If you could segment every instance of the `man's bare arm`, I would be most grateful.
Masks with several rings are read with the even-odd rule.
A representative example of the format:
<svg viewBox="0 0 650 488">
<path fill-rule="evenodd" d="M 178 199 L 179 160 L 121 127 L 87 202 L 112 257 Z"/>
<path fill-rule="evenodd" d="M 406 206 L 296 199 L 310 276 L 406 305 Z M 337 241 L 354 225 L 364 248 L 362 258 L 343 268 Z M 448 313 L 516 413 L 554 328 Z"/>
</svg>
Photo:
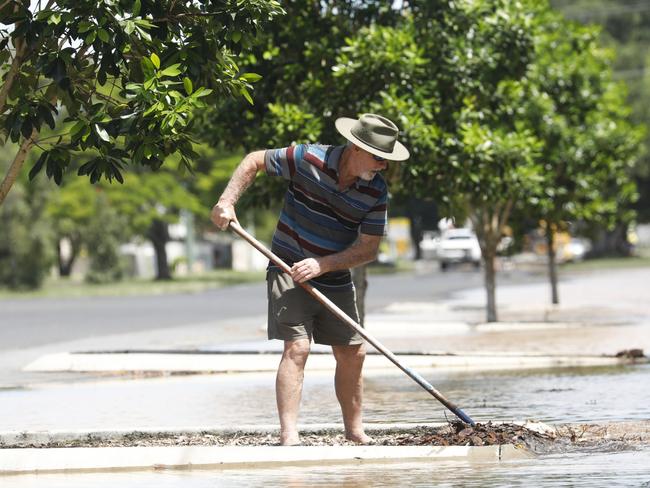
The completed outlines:
<svg viewBox="0 0 650 488">
<path fill-rule="evenodd" d="M 378 236 L 365 234 L 360 234 L 356 242 L 348 248 L 338 253 L 319 258 L 309 258 L 298 262 L 293 265 L 291 269 L 291 275 L 294 280 L 298 282 L 304 282 L 328 272 L 347 269 L 364 264 L 372 261 L 376 258 L 382 236 Z"/>
<path fill-rule="evenodd" d="M 236 214 L 234 209 L 235 205 L 243 193 L 254 181 L 258 171 L 265 170 L 264 158 L 265 150 L 253 152 L 244 157 L 235 170 L 226 188 L 212 210 L 211 215 L 211 219 L 215 226 L 222 230 L 226 230 L 231 220 L 237 222 Z"/>
</svg>

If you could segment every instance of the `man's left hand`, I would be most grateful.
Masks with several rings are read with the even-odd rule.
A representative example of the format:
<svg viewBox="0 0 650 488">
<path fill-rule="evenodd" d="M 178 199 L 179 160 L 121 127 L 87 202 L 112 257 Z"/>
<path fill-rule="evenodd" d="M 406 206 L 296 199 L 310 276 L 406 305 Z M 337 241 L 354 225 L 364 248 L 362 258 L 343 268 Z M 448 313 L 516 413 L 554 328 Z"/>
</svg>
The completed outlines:
<svg viewBox="0 0 650 488">
<path fill-rule="evenodd" d="M 301 283 L 317 277 L 325 272 L 318 260 L 313 258 L 309 258 L 295 263 L 291 268 L 291 275 L 294 281 Z"/>
</svg>

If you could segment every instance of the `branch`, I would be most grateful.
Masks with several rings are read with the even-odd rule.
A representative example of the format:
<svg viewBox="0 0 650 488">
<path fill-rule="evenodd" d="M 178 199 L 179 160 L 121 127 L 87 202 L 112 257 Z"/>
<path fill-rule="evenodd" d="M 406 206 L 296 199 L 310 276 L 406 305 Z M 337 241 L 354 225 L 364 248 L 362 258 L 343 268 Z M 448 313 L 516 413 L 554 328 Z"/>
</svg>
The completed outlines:
<svg viewBox="0 0 650 488">
<path fill-rule="evenodd" d="M 27 48 L 24 43 L 20 43 L 20 47 L 16 47 L 16 53 L 10 68 L 6 76 L 5 82 L 0 89 L 0 114 L 4 113 L 7 98 L 10 90 L 23 62 L 27 52 Z"/>
<path fill-rule="evenodd" d="M 0 5 L 0 10 L 2 9 L 9 4 L 14 2 L 14 0 L 7 0 Z"/>
<path fill-rule="evenodd" d="M 501 235 L 501 232 L 505 226 L 508 220 L 514 203 L 514 199 L 510 198 L 506 203 L 505 207 L 502 213 L 500 219 L 499 228 L 499 232 Z"/>
<path fill-rule="evenodd" d="M 34 128 L 29 138 L 24 139 L 13 161 L 10 166 L 4 179 L 0 185 L 0 205 L 2 204 L 20 172 L 28 154 L 35 142 L 34 138 L 38 135 L 38 131 Z"/>
</svg>

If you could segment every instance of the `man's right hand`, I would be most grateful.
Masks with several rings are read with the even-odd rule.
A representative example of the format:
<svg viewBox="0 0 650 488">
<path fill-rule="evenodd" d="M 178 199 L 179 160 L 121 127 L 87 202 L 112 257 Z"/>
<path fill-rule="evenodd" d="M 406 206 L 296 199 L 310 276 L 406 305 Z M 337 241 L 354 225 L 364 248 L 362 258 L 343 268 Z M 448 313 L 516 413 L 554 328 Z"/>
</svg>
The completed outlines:
<svg viewBox="0 0 650 488">
<path fill-rule="evenodd" d="M 217 228 L 223 231 L 227 230 L 230 222 L 233 221 L 238 222 L 235 212 L 234 207 L 231 205 L 221 203 L 217 203 L 213 208 L 211 214 L 211 220 Z"/>
</svg>

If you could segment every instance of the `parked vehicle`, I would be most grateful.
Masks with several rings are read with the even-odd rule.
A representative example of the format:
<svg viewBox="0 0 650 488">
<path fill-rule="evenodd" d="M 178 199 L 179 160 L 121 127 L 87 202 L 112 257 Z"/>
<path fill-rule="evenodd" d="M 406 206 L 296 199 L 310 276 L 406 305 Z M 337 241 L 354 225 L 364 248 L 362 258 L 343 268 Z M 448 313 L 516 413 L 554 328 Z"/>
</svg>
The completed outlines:
<svg viewBox="0 0 650 488">
<path fill-rule="evenodd" d="M 470 263 L 476 268 L 480 267 L 481 259 L 481 252 L 479 243 L 475 233 L 470 229 L 460 228 L 444 230 L 437 247 L 437 257 L 441 269 L 446 270 L 451 264 L 466 263 Z"/>
</svg>

